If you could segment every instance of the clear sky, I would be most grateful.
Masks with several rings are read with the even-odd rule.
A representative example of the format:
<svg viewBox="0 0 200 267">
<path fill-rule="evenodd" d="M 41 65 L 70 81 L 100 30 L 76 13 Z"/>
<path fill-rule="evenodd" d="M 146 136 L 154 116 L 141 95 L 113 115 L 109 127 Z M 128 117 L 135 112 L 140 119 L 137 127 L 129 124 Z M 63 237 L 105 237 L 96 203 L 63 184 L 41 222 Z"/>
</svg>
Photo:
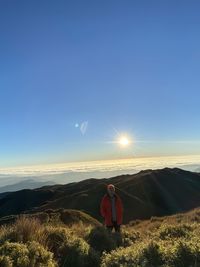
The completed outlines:
<svg viewBox="0 0 200 267">
<path fill-rule="evenodd" d="M 132 0 L 128 1 L 108 0 L 61 1 L 45 0 L 0 0 L 0 166 L 9 166 L 51 163 L 146 156 L 199 154 L 200 148 L 200 31 L 200 2 L 192 0 L 156 0 Z M 121 148 L 114 142 L 118 136 L 125 133 L 134 141 L 127 148 Z"/>
</svg>

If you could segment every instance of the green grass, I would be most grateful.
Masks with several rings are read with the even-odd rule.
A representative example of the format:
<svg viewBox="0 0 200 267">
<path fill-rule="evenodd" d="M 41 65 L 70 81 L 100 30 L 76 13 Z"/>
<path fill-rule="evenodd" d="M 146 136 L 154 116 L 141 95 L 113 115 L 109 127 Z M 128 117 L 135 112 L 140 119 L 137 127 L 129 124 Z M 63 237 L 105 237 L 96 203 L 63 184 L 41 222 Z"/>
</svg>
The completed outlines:
<svg viewBox="0 0 200 267">
<path fill-rule="evenodd" d="M 196 209 L 185 214 L 179 214 L 167 217 L 152 217 L 150 220 L 142 221 L 137 220 L 123 226 L 121 235 L 113 233 L 108 233 L 105 228 L 98 223 L 96 224 L 93 220 L 89 221 L 87 215 L 82 216 L 88 220 L 80 220 L 80 217 L 75 218 L 75 212 L 70 218 L 68 210 L 46 212 L 48 217 L 41 214 L 36 216 L 23 215 L 15 219 L 13 223 L 6 224 L 0 227 L 0 266 L 5 267 L 80 267 L 181 267 L 200 267 L 200 209 Z"/>
</svg>

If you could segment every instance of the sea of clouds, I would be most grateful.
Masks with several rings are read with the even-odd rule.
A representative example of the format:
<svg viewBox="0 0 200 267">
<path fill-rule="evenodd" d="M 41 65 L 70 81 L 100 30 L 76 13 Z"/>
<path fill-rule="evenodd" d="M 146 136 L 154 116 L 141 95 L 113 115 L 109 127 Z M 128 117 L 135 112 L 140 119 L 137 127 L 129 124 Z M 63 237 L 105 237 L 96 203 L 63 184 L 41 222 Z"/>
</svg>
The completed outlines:
<svg viewBox="0 0 200 267">
<path fill-rule="evenodd" d="M 24 180 L 30 179 L 34 179 L 38 181 L 51 181 L 55 183 L 64 184 L 78 181 L 83 180 L 89 178 L 107 178 L 123 174 L 133 174 L 146 169 L 160 169 L 166 167 L 174 168 L 175 167 L 182 168 L 182 169 L 196 172 L 200 172 L 200 155 L 193 156 L 154 157 L 144 158 L 137 158 L 118 160 L 97 161 L 85 162 L 81 162 L 61 164 L 56 164 L 41 166 L 31 166 L 11 168 L 0 168 L 0 187 L 11 184 L 20 182 Z"/>
</svg>

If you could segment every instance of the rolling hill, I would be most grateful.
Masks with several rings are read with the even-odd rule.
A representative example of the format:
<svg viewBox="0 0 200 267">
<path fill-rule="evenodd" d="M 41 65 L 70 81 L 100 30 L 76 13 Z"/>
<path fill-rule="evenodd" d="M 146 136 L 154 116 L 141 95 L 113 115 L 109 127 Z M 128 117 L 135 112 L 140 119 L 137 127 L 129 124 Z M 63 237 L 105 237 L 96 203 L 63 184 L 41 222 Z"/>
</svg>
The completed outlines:
<svg viewBox="0 0 200 267">
<path fill-rule="evenodd" d="M 200 206 L 200 174 L 183 170 L 176 168 L 173 169 L 167 168 L 156 170 L 147 170 L 131 175 L 123 175 L 107 179 L 89 179 L 79 182 L 61 185 L 46 186 L 38 189 L 17 191 L 9 194 L 0 199 L 0 217 L 13 214 L 41 212 L 50 209 L 59 209 L 59 208 L 80 210 L 90 215 L 98 220 L 102 221 L 99 211 L 99 207 L 101 199 L 105 193 L 107 184 L 112 183 L 116 186 L 117 193 L 121 196 L 124 206 L 124 224 L 135 219 L 147 219 L 153 216 L 163 216 L 187 211 Z"/>
</svg>

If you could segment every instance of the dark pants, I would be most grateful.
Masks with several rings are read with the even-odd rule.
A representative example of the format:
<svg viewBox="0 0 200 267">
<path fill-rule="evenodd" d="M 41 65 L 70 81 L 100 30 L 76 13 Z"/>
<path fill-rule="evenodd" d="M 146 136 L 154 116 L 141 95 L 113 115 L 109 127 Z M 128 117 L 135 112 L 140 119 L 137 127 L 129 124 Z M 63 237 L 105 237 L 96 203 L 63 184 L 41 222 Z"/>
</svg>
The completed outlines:
<svg viewBox="0 0 200 267">
<path fill-rule="evenodd" d="M 115 232 L 120 232 L 120 225 L 118 225 L 116 221 L 111 222 L 114 224 L 111 226 L 106 226 L 109 231 L 112 232 L 113 228 L 115 229 Z"/>
</svg>

